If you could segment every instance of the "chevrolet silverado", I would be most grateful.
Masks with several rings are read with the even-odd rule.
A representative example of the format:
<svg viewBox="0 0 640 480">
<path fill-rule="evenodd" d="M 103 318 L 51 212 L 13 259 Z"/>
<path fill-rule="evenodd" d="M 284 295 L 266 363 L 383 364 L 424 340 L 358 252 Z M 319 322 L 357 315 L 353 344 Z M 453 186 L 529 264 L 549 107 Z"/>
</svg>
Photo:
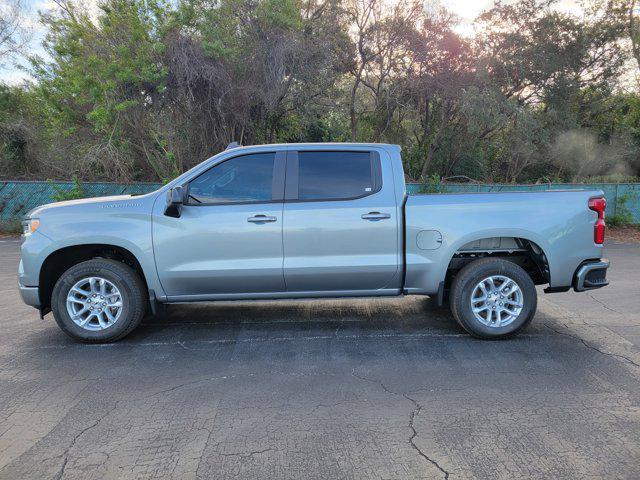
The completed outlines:
<svg viewBox="0 0 640 480">
<path fill-rule="evenodd" d="M 537 307 L 536 285 L 546 285 L 545 292 L 582 291 L 605 286 L 608 261 L 603 258 L 605 200 L 601 191 L 568 191 L 407 195 L 400 147 L 386 144 L 313 143 L 232 147 L 210 158 L 154 192 L 139 196 L 128 195 L 67 201 L 45 205 L 32 210 L 25 219 L 18 278 L 22 299 L 45 315 L 51 311 L 60 328 L 78 341 L 97 343 L 115 341 L 130 333 L 147 313 L 154 313 L 158 304 L 204 301 L 428 295 L 441 304 L 448 302 L 455 320 L 469 333 L 479 338 L 501 338 L 516 334 L 531 322 Z"/>
</svg>

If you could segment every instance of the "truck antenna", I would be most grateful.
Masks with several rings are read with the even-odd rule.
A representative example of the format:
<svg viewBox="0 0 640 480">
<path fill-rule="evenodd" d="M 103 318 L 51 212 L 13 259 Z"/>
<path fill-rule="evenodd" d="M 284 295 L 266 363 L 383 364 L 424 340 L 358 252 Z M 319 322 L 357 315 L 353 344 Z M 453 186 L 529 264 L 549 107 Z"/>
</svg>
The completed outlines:
<svg viewBox="0 0 640 480">
<path fill-rule="evenodd" d="M 240 146 L 240 143 L 236 141 L 229 143 L 227 147 L 226 146 L 226 150 L 238 147 Z"/>
</svg>

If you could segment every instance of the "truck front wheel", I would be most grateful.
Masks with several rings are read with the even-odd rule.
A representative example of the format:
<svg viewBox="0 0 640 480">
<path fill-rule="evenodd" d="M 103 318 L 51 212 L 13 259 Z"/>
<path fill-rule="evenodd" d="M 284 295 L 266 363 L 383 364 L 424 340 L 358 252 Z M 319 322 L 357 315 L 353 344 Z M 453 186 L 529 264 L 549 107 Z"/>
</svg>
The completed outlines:
<svg viewBox="0 0 640 480">
<path fill-rule="evenodd" d="M 114 260 L 97 258 L 76 264 L 61 275 L 54 287 L 51 301 L 54 317 L 60 328 L 71 337 L 84 343 L 105 343 L 115 341 L 129 334 L 140 322 L 144 314 L 146 302 L 145 288 L 143 282 L 133 269 L 121 262 Z"/>
<path fill-rule="evenodd" d="M 532 279 L 521 267 L 505 259 L 487 258 L 471 262 L 459 271 L 454 279 L 450 294 L 450 304 L 453 315 L 459 324 L 469 333 L 477 338 L 496 339 L 511 336 L 523 329 L 531 322 L 537 307 L 537 293 Z"/>
</svg>

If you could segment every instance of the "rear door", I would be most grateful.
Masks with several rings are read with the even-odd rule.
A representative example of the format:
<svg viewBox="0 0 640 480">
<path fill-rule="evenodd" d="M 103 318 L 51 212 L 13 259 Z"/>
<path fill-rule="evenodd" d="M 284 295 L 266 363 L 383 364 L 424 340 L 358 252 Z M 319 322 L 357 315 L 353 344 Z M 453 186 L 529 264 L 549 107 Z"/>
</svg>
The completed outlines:
<svg viewBox="0 0 640 480">
<path fill-rule="evenodd" d="M 287 291 L 295 292 L 346 291 L 361 292 L 400 287 L 398 231 L 399 225 L 393 184 L 383 184 L 383 178 L 392 178 L 391 164 L 382 161 L 378 152 L 350 150 L 339 151 L 302 150 L 288 152 L 283 231 L 284 261 L 284 274 Z"/>
</svg>

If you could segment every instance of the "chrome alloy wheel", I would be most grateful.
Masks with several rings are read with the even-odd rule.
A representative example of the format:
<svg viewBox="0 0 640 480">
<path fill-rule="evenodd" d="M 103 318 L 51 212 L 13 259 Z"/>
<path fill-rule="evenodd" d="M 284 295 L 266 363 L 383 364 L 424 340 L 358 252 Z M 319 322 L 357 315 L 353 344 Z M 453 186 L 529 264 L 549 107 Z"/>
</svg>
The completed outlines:
<svg viewBox="0 0 640 480">
<path fill-rule="evenodd" d="M 100 277 L 87 277 L 77 282 L 69 291 L 66 302 L 67 310 L 71 318 L 77 325 L 86 330 L 95 331 L 103 330 L 112 326 L 119 318 L 123 310 L 122 296 L 118 288 L 110 281 Z"/>
<path fill-rule="evenodd" d="M 523 294 L 521 289 L 517 283 L 509 277 L 499 275 L 495 275 L 486 278 L 479 282 L 474 289 L 471 296 L 471 306 L 473 314 L 478 321 L 487 326 L 496 328 L 508 325 L 514 321 L 520 314 L 523 308 Z"/>
</svg>

